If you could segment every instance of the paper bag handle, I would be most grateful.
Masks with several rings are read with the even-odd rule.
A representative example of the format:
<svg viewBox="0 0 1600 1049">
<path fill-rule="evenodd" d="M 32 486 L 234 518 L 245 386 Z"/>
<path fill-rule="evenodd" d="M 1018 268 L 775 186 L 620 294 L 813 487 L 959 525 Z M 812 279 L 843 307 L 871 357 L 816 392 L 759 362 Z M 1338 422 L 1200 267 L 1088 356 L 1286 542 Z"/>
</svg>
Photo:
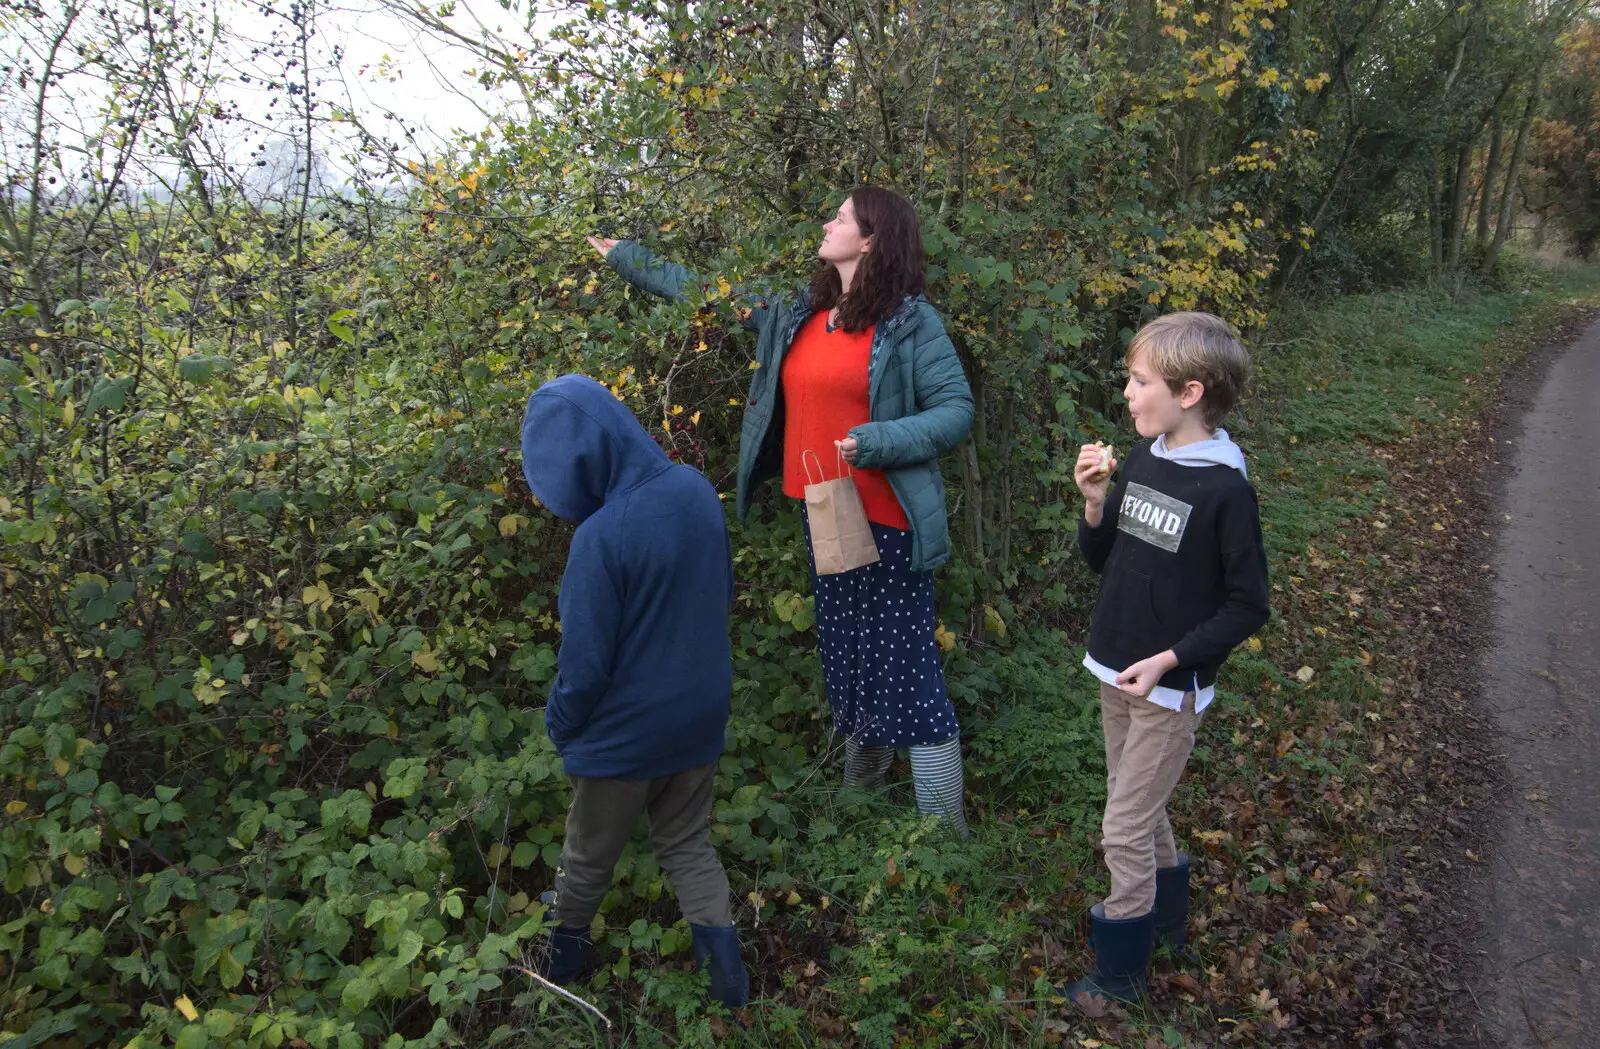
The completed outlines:
<svg viewBox="0 0 1600 1049">
<path fill-rule="evenodd" d="M 836 442 L 836 464 L 839 477 L 853 476 L 853 469 L 850 463 L 845 460 L 843 456 L 842 447 Z"/>
<path fill-rule="evenodd" d="M 820 459 L 813 450 L 807 449 L 802 452 L 802 464 L 808 484 L 822 484 L 826 479 L 820 464 Z M 843 458 L 842 449 L 836 448 L 837 457 L 836 464 L 838 477 L 853 476 L 853 469 Z M 812 466 L 815 462 L 816 480 L 812 479 Z"/>
<path fill-rule="evenodd" d="M 824 479 L 823 472 L 820 465 L 820 461 L 813 450 L 807 449 L 802 452 L 802 464 L 808 484 L 820 484 Z M 812 479 L 812 462 L 816 463 L 817 480 Z"/>
</svg>

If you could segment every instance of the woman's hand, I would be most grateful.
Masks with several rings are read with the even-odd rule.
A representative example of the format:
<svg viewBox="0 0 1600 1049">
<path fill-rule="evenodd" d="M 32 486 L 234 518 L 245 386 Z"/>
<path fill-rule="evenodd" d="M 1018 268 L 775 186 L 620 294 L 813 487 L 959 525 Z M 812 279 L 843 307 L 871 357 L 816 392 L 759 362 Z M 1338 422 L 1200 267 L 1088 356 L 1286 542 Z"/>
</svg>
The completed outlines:
<svg viewBox="0 0 1600 1049">
<path fill-rule="evenodd" d="M 853 466 L 858 452 L 858 442 L 853 438 L 848 437 L 835 442 L 837 448 L 845 462 Z"/>
<path fill-rule="evenodd" d="M 604 259 L 619 242 L 615 239 L 603 238 L 591 235 L 586 238 L 588 242 L 598 253 Z"/>
</svg>

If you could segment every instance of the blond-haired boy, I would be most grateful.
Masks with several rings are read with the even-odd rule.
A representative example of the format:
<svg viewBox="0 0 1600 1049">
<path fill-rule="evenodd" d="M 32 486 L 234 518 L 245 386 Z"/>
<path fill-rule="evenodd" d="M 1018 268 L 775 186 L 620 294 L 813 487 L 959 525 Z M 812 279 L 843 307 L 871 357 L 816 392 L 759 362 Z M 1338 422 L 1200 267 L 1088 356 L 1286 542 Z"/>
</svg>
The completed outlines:
<svg viewBox="0 0 1600 1049">
<path fill-rule="evenodd" d="M 1241 396 L 1249 369 L 1249 357 L 1232 327 L 1207 313 L 1178 313 L 1155 319 L 1139 331 L 1128 347 L 1126 398 L 1135 427 L 1143 438 L 1122 464 L 1102 462 L 1102 449 L 1088 444 L 1081 450 L 1074 477 L 1086 500 L 1078 541 L 1087 562 L 1102 577 L 1084 663 L 1100 681 L 1108 792 L 1102 835 L 1112 892 L 1091 910 L 1096 971 L 1065 989 L 1075 1003 L 1092 994 L 1133 1002 L 1143 996 L 1147 964 L 1157 940 L 1179 950 L 1186 945 L 1189 859 L 1176 848 L 1165 808 L 1190 754 L 1201 713 L 1213 698 L 1216 673 L 1231 650 L 1268 622 L 1267 565 L 1256 501 L 1242 453 L 1219 425 Z"/>
</svg>

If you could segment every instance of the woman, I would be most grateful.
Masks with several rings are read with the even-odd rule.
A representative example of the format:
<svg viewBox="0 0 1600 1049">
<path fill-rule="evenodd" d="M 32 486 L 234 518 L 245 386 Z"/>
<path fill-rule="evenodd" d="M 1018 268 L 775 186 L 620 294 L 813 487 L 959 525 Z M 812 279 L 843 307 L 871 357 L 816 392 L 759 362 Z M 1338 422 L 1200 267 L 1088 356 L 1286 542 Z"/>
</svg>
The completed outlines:
<svg viewBox="0 0 1600 1049">
<path fill-rule="evenodd" d="M 966 837 L 958 720 L 945 690 L 935 637 L 933 569 L 949 559 L 950 541 L 939 457 L 951 451 L 970 431 L 974 403 L 957 355 L 936 311 L 924 296 L 925 262 L 917 215 L 907 200 L 886 188 L 862 187 L 852 192 L 825 228 L 811 285 L 791 298 L 740 302 L 745 324 L 759 333 L 756 368 L 742 426 L 737 477 L 737 508 L 742 520 L 757 484 L 779 474 L 785 495 L 802 499 L 809 460 L 814 480 L 818 461 L 826 478 L 837 476 L 839 458 L 851 465 L 880 555 L 878 564 L 820 578 L 811 559 L 820 652 L 835 729 L 846 738 L 846 785 L 865 786 L 882 780 L 898 747 L 909 747 L 919 810 L 942 815 L 960 836 Z M 640 289 L 673 301 L 702 286 L 695 276 L 630 241 L 589 240 L 621 276 Z"/>
</svg>

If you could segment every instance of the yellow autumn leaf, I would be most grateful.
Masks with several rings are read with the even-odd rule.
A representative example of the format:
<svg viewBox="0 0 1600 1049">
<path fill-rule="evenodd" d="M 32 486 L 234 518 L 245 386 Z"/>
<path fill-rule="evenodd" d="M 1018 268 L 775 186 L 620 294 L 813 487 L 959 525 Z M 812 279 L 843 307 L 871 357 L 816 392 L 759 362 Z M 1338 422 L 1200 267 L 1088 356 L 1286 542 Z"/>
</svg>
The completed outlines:
<svg viewBox="0 0 1600 1049">
<path fill-rule="evenodd" d="M 189 1021 L 196 1021 L 199 1017 L 198 1011 L 186 995 L 180 995 L 175 1001 L 175 1005 L 179 1012 Z"/>
<path fill-rule="evenodd" d="M 69 853 L 63 861 L 63 867 L 71 876 L 76 876 L 82 873 L 86 866 L 86 862 L 83 858 Z"/>
<path fill-rule="evenodd" d="M 1259 653 L 1262 649 L 1262 644 L 1259 638 L 1251 637 L 1246 641 L 1246 646 L 1249 651 L 1253 653 Z"/>
<path fill-rule="evenodd" d="M 797 905 L 801 903 L 802 899 L 800 895 L 797 891 L 792 890 L 786 900 L 786 903 L 791 906 Z"/>
<path fill-rule="evenodd" d="M 71 768 L 70 764 L 65 758 L 57 758 L 53 759 L 52 766 L 53 771 L 59 776 L 65 776 Z"/>
<path fill-rule="evenodd" d="M 1315 675 L 1314 669 L 1309 666 L 1303 666 L 1296 672 L 1295 676 L 1301 683 L 1309 683 Z"/>
<path fill-rule="evenodd" d="M 985 605 L 984 610 L 984 629 L 1001 637 L 1005 636 L 1007 627 L 1005 622 L 998 612 L 991 606 Z"/>
<path fill-rule="evenodd" d="M 302 602 L 308 606 L 319 606 L 325 611 L 332 607 L 334 600 L 333 595 L 325 583 L 319 582 L 314 585 L 304 588 L 302 594 Z"/>
<path fill-rule="evenodd" d="M 503 537 L 510 537 L 515 535 L 519 529 L 527 520 L 521 516 L 514 513 L 501 518 L 498 524 L 499 533 Z"/>
<path fill-rule="evenodd" d="M 935 639 L 938 646 L 941 650 L 948 651 L 953 650 L 956 645 L 956 635 L 942 624 L 938 624 L 935 631 Z"/>
<path fill-rule="evenodd" d="M 21 800 L 12 800 L 5 805 L 5 812 L 9 815 L 19 815 L 28 809 L 28 802 Z"/>
<path fill-rule="evenodd" d="M 430 650 L 419 650 L 411 654 L 411 662 L 417 668 L 427 673 L 432 673 L 437 671 L 439 667 L 438 656 Z"/>
</svg>

